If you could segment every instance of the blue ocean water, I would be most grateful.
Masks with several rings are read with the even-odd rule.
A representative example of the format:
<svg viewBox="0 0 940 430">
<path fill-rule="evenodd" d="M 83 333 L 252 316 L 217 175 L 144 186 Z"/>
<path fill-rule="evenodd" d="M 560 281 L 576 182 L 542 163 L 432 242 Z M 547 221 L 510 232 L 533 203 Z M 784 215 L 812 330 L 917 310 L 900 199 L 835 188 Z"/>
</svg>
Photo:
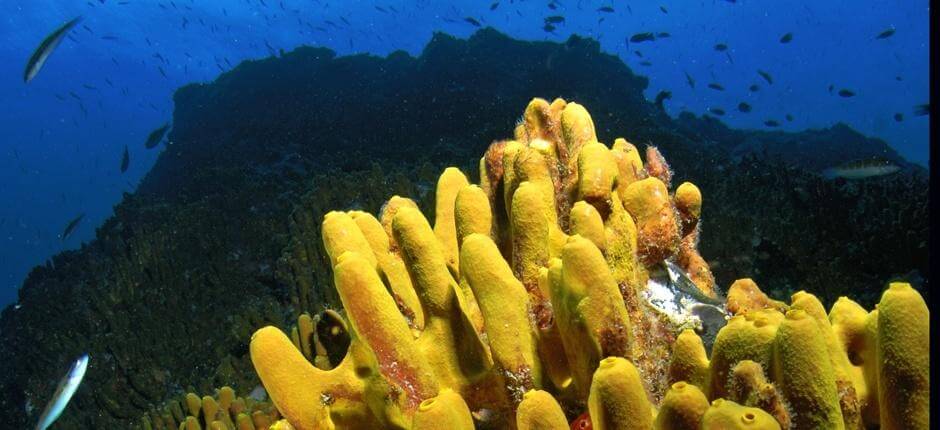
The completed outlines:
<svg viewBox="0 0 940 430">
<path fill-rule="evenodd" d="M 914 116 L 913 106 L 928 103 L 928 0 L 785 1 L 609 1 L 567 0 L 431 1 L 223 0 L 125 1 L 6 1 L 0 3 L 0 101 L 5 108 L 0 116 L 0 254 L 0 306 L 12 302 L 28 270 L 60 251 L 78 248 L 90 239 L 125 193 L 132 193 L 162 149 L 143 148 L 149 132 L 172 118 L 172 91 L 184 84 L 209 81 L 246 59 L 261 58 L 305 44 L 331 48 L 341 55 L 357 53 L 384 55 L 399 49 L 417 56 L 436 30 L 466 38 L 481 26 L 490 26 L 519 39 L 563 41 L 573 34 L 599 39 L 602 50 L 619 56 L 637 73 L 649 77 L 648 99 L 665 89 L 673 94 L 666 111 L 675 116 L 684 109 L 698 114 L 717 108 L 727 112 L 720 118 L 732 127 L 764 129 L 767 120 L 780 122 L 779 129 L 793 131 L 845 123 L 867 135 L 884 139 L 906 159 L 926 166 L 929 158 L 928 116 Z M 34 80 L 23 83 L 24 68 L 32 52 L 51 31 L 77 15 L 83 20 L 71 30 Z M 60 238 L 66 224 L 80 214 L 86 214 L 69 238 Z M 632 35 L 647 32 L 657 35 L 656 41 L 626 42 Z M 129 168 L 123 174 L 119 168 L 125 145 L 130 153 Z M 753 107 L 750 113 L 736 111 L 742 101 Z M 759 75 L 758 69 L 772 76 L 772 85 Z M 553 26 L 546 29 L 546 18 L 556 16 Z M 848 90 L 855 96 L 841 97 L 839 90 Z M 876 37 L 891 28 L 891 37 Z M 710 82 L 725 90 L 709 89 Z"/>
</svg>

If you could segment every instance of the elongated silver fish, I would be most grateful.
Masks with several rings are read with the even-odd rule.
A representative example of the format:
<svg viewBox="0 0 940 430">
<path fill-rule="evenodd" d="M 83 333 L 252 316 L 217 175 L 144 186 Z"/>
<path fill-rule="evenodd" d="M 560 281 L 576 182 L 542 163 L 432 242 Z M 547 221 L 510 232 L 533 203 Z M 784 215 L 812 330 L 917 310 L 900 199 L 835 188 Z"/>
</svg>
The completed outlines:
<svg viewBox="0 0 940 430">
<path fill-rule="evenodd" d="M 901 168 L 892 162 L 881 158 L 866 159 L 858 160 L 846 163 L 839 166 L 827 169 L 822 172 L 823 176 L 828 179 L 833 179 L 838 177 L 851 180 L 856 180 L 892 174 L 898 172 Z"/>
<path fill-rule="evenodd" d="M 36 430 L 45 430 L 59 417 L 82 381 L 86 371 L 89 359 L 88 354 L 84 354 L 75 361 L 68 372 L 59 383 L 55 392 L 44 410 L 37 423 Z"/>
<path fill-rule="evenodd" d="M 50 55 L 58 45 L 67 32 L 73 28 L 82 18 L 79 16 L 67 22 L 48 35 L 34 52 L 27 63 L 24 75 L 24 82 L 28 83 L 36 76 Z"/>
</svg>

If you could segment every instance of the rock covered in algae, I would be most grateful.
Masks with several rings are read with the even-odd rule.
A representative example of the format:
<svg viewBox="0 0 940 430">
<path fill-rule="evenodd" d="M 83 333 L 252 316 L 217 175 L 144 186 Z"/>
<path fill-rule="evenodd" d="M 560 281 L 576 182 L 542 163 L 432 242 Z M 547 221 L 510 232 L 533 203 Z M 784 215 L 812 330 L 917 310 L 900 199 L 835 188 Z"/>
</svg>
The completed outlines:
<svg viewBox="0 0 940 430">
<path fill-rule="evenodd" d="M 660 152 L 651 150 L 641 172 L 633 162 L 618 162 L 614 154 L 627 148 L 625 140 L 612 149 L 598 142 L 588 111 L 573 102 L 532 100 L 512 141 L 495 142 L 480 163 L 481 185 L 470 185 L 463 174 L 449 169 L 438 183 L 436 217 L 432 223 L 409 201 L 395 196 L 378 215 L 391 246 L 383 240 L 362 240 L 379 229 L 356 224 L 342 211 L 325 216 L 322 240 L 333 266 L 334 281 L 344 309 L 338 325 L 349 329 L 349 348 L 342 361 L 321 369 L 302 336 L 293 342 L 274 326 L 261 329 L 251 338 L 251 358 L 274 403 L 294 429 L 384 427 L 395 428 L 554 428 L 586 411 L 594 428 L 792 429 L 890 427 L 899 410 L 906 416 L 927 417 L 929 388 L 922 383 L 927 352 L 911 345 L 929 334 L 922 325 L 929 315 L 919 295 L 908 286 L 892 286 L 885 294 L 874 331 L 863 309 L 847 308 L 844 300 L 827 315 L 820 301 L 808 293 L 794 294 L 789 304 L 770 299 L 750 280 L 738 280 L 727 303 L 728 323 L 719 330 L 709 357 L 699 336 L 644 295 L 650 275 L 665 260 L 680 260 L 682 236 L 693 235 L 701 219 L 701 191 L 684 182 L 678 196 L 670 196 L 666 184 L 673 174 Z M 408 281 L 418 301 L 412 305 L 394 298 L 400 294 L 379 257 L 391 253 L 405 265 Z M 858 342 L 869 336 L 863 345 L 878 345 L 876 353 L 896 361 L 876 368 L 877 387 L 864 370 L 878 361 L 853 359 L 872 352 Z M 880 418 L 862 412 L 874 392 L 881 401 Z M 883 401 L 900 396 L 909 400 L 886 408 Z M 634 182 L 618 189 L 621 174 Z M 686 293 L 694 297 L 709 296 L 703 289 Z M 298 333 L 311 331 L 308 323 L 298 324 Z M 423 325 L 415 325 L 412 315 L 423 315 Z"/>
</svg>

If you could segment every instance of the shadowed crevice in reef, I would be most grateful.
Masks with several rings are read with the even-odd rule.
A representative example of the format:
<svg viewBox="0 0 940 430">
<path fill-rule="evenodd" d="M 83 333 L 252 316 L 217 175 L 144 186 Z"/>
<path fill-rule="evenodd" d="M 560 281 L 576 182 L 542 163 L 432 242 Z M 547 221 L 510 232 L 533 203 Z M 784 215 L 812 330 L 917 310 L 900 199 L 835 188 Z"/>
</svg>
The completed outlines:
<svg viewBox="0 0 940 430">
<path fill-rule="evenodd" d="M 428 210 L 437 176 L 445 165 L 456 165 L 475 178 L 475 162 L 492 140 L 510 136 L 515 119 L 532 97 L 561 97 L 586 105 L 595 121 L 599 138 L 608 143 L 621 136 L 640 146 L 653 142 L 663 151 L 681 181 L 694 181 L 704 193 L 702 251 L 724 289 L 737 277 L 753 277 L 764 290 L 780 296 L 805 287 L 828 303 L 849 291 L 869 308 L 889 276 L 917 269 L 927 278 L 927 180 L 924 170 L 906 163 L 882 141 L 865 138 L 844 125 L 796 133 L 732 130 L 712 118 L 684 114 L 673 120 L 642 95 L 648 80 L 632 73 L 618 58 L 600 52 L 597 42 L 575 37 L 564 43 L 520 42 L 486 28 L 465 41 L 437 33 L 418 59 L 399 52 L 383 58 L 362 55 L 338 58 L 328 49 L 303 47 L 276 58 L 245 62 L 212 83 L 184 86 L 175 95 L 174 127 L 167 146 L 135 195 L 127 195 L 91 243 L 33 270 L 20 291 L 19 309 L 7 307 L 0 318 L 0 400 L 9 428 L 19 428 L 36 419 L 69 361 L 87 350 L 93 359 L 86 380 L 56 428 L 126 428 L 148 409 L 189 386 L 206 393 L 213 387 L 231 383 L 243 395 L 257 384 L 247 358 L 247 342 L 253 330 L 269 322 L 285 327 L 300 310 L 317 311 L 334 299 L 317 227 L 329 209 L 364 209 L 375 213 L 390 194 L 410 195 Z M 901 174 L 861 183 L 823 180 L 814 172 L 850 159 L 871 155 L 890 159 L 905 167 Z"/>
</svg>

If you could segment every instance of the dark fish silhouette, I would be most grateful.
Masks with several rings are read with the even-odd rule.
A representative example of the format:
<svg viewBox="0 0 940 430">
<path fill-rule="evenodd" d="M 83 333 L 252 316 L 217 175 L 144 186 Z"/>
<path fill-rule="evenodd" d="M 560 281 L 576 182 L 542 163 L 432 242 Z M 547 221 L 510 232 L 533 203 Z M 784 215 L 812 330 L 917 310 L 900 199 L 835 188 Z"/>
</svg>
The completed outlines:
<svg viewBox="0 0 940 430">
<path fill-rule="evenodd" d="M 693 89 L 695 88 L 695 82 L 691 75 L 686 71 L 684 71 L 687 82 L 689 86 Z"/>
<path fill-rule="evenodd" d="M 667 9 L 663 6 L 661 6 L 663 5 L 659 6 L 659 8 L 664 14 L 668 14 L 668 13 Z"/>
<path fill-rule="evenodd" d="M 714 45 L 714 50 L 721 52 L 722 52 L 726 51 L 728 47 L 727 45 L 723 43 L 719 43 L 719 44 Z"/>
<path fill-rule="evenodd" d="M 848 89 L 841 89 L 838 91 L 838 95 L 842 97 L 847 98 L 855 96 L 856 94 L 852 91 Z"/>
<path fill-rule="evenodd" d="M 614 11 L 614 9 L 610 6 L 603 6 L 599 8 L 598 7 L 597 11 L 602 12 L 609 13 L 613 13 Z"/>
<path fill-rule="evenodd" d="M 785 34 L 780 38 L 779 42 L 783 44 L 786 44 L 792 41 L 793 37 L 792 33 L 789 32 Z"/>
<path fill-rule="evenodd" d="M 157 146 L 162 140 L 170 125 L 168 122 L 160 127 L 152 131 L 149 135 L 145 143 L 145 149 L 151 149 Z"/>
<path fill-rule="evenodd" d="M 564 16 L 554 15 L 553 16 L 549 16 L 544 19 L 544 22 L 554 24 L 563 23 L 565 20 Z"/>
<path fill-rule="evenodd" d="M 477 20 L 471 17 L 468 17 L 464 18 L 464 21 L 476 27 L 481 27 L 481 23 Z"/>
<path fill-rule="evenodd" d="M 499 7 L 499 2 L 495 2 L 491 4 L 489 8 L 491 11 L 497 9 L 498 5 Z"/>
<path fill-rule="evenodd" d="M 896 31 L 894 28 L 890 28 L 883 31 L 876 36 L 876 39 L 886 39 L 894 35 Z"/>
<path fill-rule="evenodd" d="M 47 60 L 66 34 L 81 20 L 80 16 L 65 23 L 50 34 L 41 42 L 28 61 L 24 73 L 24 82 L 28 83 L 36 76 Z"/>
<path fill-rule="evenodd" d="M 129 154 L 127 146 L 125 144 L 125 146 L 120 167 L 121 174 L 122 173 L 126 172 L 129 166 Z"/>
<path fill-rule="evenodd" d="M 726 112 L 723 109 L 715 107 L 710 107 L 712 108 L 708 108 L 708 111 L 716 115 L 721 116 L 725 115 Z"/>
<path fill-rule="evenodd" d="M 653 33 L 649 32 L 645 32 L 641 33 L 636 33 L 629 38 L 630 42 L 638 43 L 648 41 L 654 41 L 655 37 Z"/>
<path fill-rule="evenodd" d="M 643 66 L 647 66 L 647 67 L 652 65 L 653 64 L 649 61 L 643 60 L 645 61 L 641 61 L 639 64 Z"/>
<path fill-rule="evenodd" d="M 666 32 L 660 32 L 656 34 L 657 37 L 662 38 L 668 38 L 672 35 L 670 33 Z"/>
<path fill-rule="evenodd" d="M 760 87 L 756 84 L 753 84 L 749 86 L 749 91 L 754 92 L 755 92 L 759 91 Z"/>
<path fill-rule="evenodd" d="M 740 102 L 738 106 L 738 110 L 743 113 L 748 113 L 752 111 L 751 107 L 748 103 L 744 102 Z"/>
<path fill-rule="evenodd" d="M 777 127 L 779 126 L 779 122 L 775 120 L 766 120 L 764 123 L 765 126 L 770 127 Z"/>
<path fill-rule="evenodd" d="M 834 86 L 835 85 L 831 84 L 828 86 L 828 90 L 829 94 L 832 94 L 834 90 Z"/>
<path fill-rule="evenodd" d="M 893 117 L 896 122 L 902 122 L 903 120 L 903 114 L 901 113 L 895 113 Z"/>
<path fill-rule="evenodd" d="M 792 122 L 793 120 L 793 116 L 789 113 L 785 115 L 785 119 L 789 122 Z"/>
<path fill-rule="evenodd" d="M 757 73 L 769 83 L 767 84 L 773 84 L 773 79 L 771 75 L 767 72 L 766 71 L 758 70 Z"/>
<path fill-rule="evenodd" d="M 913 110 L 915 116 L 922 116 L 929 115 L 930 111 L 930 105 L 931 104 L 928 103 L 924 104 L 916 105 Z"/>
<path fill-rule="evenodd" d="M 553 32 L 556 28 L 555 26 L 550 23 L 545 23 L 542 28 L 545 32 L 549 32 L 549 33 Z"/>
<path fill-rule="evenodd" d="M 84 213 L 81 213 L 67 224 L 61 236 L 61 240 L 66 240 L 74 231 L 82 220 L 85 215 Z"/>
<path fill-rule="evenodd" d="M 712 82 L 714 83 L 709 83 L 708 86 L 710 88 L 719 91 L 724 91 L 724 87 L 722 85 Z"/>
</svg>

